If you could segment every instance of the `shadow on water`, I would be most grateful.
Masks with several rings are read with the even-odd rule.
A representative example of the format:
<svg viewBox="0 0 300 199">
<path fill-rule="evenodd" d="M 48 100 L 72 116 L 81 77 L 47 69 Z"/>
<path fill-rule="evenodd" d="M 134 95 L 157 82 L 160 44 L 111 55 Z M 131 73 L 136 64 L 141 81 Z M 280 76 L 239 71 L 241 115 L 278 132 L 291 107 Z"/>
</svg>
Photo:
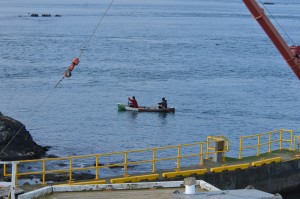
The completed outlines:
<svg viewBox="0 0 300 199">
<path fill-rule="evenodd" d="M 166 125 L 167 123 L 167 117 L 168 113 L 159 113 L 159 119 L 162 125 Z"/>
<path fill-rule="evenodd" d="M 136 120 L 138 116 L 138 112 L 130 112 L 128 115 L 130 118 L 133 123 L 135 120 Z"/>
</svg>

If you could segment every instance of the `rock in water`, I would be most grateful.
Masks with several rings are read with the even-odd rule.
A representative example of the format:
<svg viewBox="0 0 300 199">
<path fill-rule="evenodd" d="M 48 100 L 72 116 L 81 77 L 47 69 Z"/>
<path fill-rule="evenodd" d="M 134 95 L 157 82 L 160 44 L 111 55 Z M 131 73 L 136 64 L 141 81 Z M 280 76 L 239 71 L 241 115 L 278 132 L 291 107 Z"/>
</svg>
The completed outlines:
<svg viewBox="0 0 300 199">
<path fill-rule="evenodd" d="M 0 160 L 4 161 L 11 160 L 32 159 L 36 159 L 45 156 L 47 149 L 46 147 L 43 147 L 34 142 L 31 135 L 26 129 L 25 125 L 18 121 L 14 119 L 4 115 L 0 113 Z M 8 146 L 7 144 L 11 141 L 11 142 Z M 15 138 L 12 140 L 13 136 Z"/>
</svg>

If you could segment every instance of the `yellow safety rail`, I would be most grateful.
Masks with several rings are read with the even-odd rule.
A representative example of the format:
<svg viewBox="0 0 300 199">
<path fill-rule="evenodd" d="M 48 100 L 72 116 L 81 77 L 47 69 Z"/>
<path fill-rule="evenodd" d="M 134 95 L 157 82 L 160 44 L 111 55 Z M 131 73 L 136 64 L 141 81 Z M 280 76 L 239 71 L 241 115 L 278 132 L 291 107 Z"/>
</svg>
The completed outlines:
<svg viewBox="0 0 300 199">
<path fill-rule="evenodd" d="M 283 161 L 282 160 L 282 157 L 274 157 L 276 158 L 262 159 L 259 161 L 252 162 L 252 164 L 250 165 L 254 166 L 254 167 L 263 165 L 268 164 L 279 162 Z"/>
<path fill-rule="evenodd" d="M 292 130 L 280 129 L 281 130 L 276 130 L 269 132 L 247 136 L 241 136 L 240 139 L 239 155 L 239 159 L 242 159 L 242 154 L 243 150 L 248 149 L 256 149 L 256 156 L 259 156 L 262 152 L 261 150 L 262 146 L 267 146 L 268 148 L 267 152 L 269 153 L 273 150 L 275 150 L 271 147 L 273 147 L 275 143 L 279 143 L 279 148 L 276 148 L 282 150 L 283 148 L 283 143 L 289 143 L 290 147 L 289 146 L 289 150 L 292 150 L 293 146 L 293 132 Z M 288 137 L 287 138 L 283 135 L 288 135 Z M 275 139 L 276 136 L 280 138 Z M 263 140 L 268 140 L 264 142 L 263 141 Z M 255 142 L 255 143 L 252 142 L 256 141 Z M 261 139 L 264 138 L 266 139 Z"/>
<path fill-rule="evenodd" d="M 180 176 L 186 177 L 184 176 L 200 175 L 205 174 L 207 171 L 207 169 L 196 169 L 194 170 L 186 170 L 182 171 L 168 172 L 162 174 L 163 177 L 166 178 L 172 178 Z"/>
<path fill-rule="evenodd" d="M 101 170 L 119 166 L 123 168 L 123 174 L 124 178 L 129 177 L 128 168 L 130 166 L 146 164 L 151 164 L 151 171 L 144 171 L 145 173 L 149 172 L 154 173 L 159 169 L 162 170 L 161 168 L 157 168 L 159 162 L 164 162 L 171 161 L 170 168 L 175 167 L 174 160 L 176 161 L 176 166 L 175 171 L 181 171 L 181 160 L 193 157 L 199 158 L 198 165 L 203 165 L 203 160 L 206 155 L 215 153 L 216 154 L 220 152 L 220 151 L 212 151 L 210 148 L 207 152 L 207 145 L 213 143 L 213 138 L 207 142 L 194 142 L 196 143 L 178 145 L 138 150 L 132 150 L 121 152 L 116 152 L 101 154 L 97 154 L 78 156 L 74 156 L 59 158 L 48 158 L 33 160 L 23 160 L 19 161 L 19 167 L 22 166 L 22 168 L 17 170 L 17 177 L 37 175 L 41 176 L 41 183 L 45 186 L 47 179 L 47 175 L 52 174 L 67 173 L 69 178 L 69 184 L 77 184 L 74 180 L 74 172 L 81 171 L 95 171 L 95 177 L 94 181 L 103 182 L 98 176 L 105 176 L 101 174 Z M 119 159 L 121 163 L 107 164 L 100 164 L 99 161 L 103 161 L 106 158 Z M 95 162 L 94 165 L 83 167 L 78 166 L 77 162 Z M 58 165 L 64 165 L 64 169 L 54 169 L 53 164 Z M 131 157 L 140 157 L 141 159 L 137 161 L 130 161 L 129 155 Z M 6 165 L 4 165 L 4 176 L 10 176 L 6 171 Z M 173 153 L 166 153 L 166 151 L 171 151 Z M 145 154 L 152 156 L 148 158 Z M 165 154 L 175 154 L 173 155 L 163 155 Z M 191 164 L 186 166 L 196 166 Z M 228 141 L 225 137 L 221 137 L 224 139 Z M 186 162 L 190 164 L 190 161 Z M 33 168 L 31 169 L 25 169 L 27 168 Z"/>
<path fill-rule="evenodd" d="M 231 171 L 239 169 L 247 169 L 249 167 L 249 163 L 247 163 L 243 164 L 229 165 L 224 165 L 220 167 L 215 167 L 210 169 L 211 172 L 217 173 L 225 171 Z"/>
<path fill-rule="evenodd" d="M 300 155 L 300 136 L 295 136 L 294 139 L 294 146 L 293 151 L 294 149 L 294 154 L 298 156 Z"/>
<path fill-rule="evenodd" d="M 159 174 L 149 174 L 149 175 L 133 176 L 121 178 L 115 178 L 110 180 L 111 183 L 127 183 L 134 182 L 147 181 L 151 181 L 156 180 L 159 176 Z"/>
<path fill-rule="evenodd" d="M 221 136 L 207 136 L 206 144 L 207 142 L 206 149 L 206 159 L 208 159 L 210 154 L 222 153 L 222 160 L 225 161 L 225 152 L 228 151 L 229 151 L 229 143 L 230 143 L 228 139 L 224 136 L 220 135 Z M 217 149 L 216 146 L 217 143 L 219 143 L 223 145 L 221 148 L 222 149 Z"/>
</svg>

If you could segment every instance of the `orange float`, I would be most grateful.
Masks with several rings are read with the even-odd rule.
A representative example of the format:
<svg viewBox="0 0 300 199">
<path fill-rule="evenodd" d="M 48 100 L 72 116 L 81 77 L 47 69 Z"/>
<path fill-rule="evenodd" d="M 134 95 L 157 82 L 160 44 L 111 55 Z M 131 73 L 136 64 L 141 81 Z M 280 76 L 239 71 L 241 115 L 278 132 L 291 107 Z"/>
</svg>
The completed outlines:
<svg viewBox="0 0 300 199">
<path fill-rule="evenodd" d="M 65 70 L 64 75 L 67 79 L 68 78 L 72 76 L 71 70 L 72 71 L 75 67 L 75 66 L 79 64 L 80 61 L 79 58 L 74 58 L 72 61 L 71 65 L 69 66 L 67 70 Z"/>
</svg>

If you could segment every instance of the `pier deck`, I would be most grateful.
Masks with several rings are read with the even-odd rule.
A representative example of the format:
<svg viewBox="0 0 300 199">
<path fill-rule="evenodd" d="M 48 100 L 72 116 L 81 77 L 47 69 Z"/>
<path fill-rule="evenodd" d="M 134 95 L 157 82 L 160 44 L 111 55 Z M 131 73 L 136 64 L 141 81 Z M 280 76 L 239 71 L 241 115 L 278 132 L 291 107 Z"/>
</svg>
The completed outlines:
<svg viewBox="0 0 300 199">
<path fill-rule="evenodd" d="M 179 192 L 184 192 L 184 188 L 171 188 L 165 189 L 156 189 L 134 190 L 125 190 L 103 191 L 81 192 L 74 192 L 54 193 L 44 198 L 47 199 L 94 199 L 98 198 L 113 199 L 119 198 L 126 199 L 152 199 L 156 198 L 163 199 L 171 199 L 172 197 L 172 193 L 177 190 L 181 191 Z M 197 188 L 196 192 L 202 192 L 203 190 L 199 188 Z"/>
</svg>

